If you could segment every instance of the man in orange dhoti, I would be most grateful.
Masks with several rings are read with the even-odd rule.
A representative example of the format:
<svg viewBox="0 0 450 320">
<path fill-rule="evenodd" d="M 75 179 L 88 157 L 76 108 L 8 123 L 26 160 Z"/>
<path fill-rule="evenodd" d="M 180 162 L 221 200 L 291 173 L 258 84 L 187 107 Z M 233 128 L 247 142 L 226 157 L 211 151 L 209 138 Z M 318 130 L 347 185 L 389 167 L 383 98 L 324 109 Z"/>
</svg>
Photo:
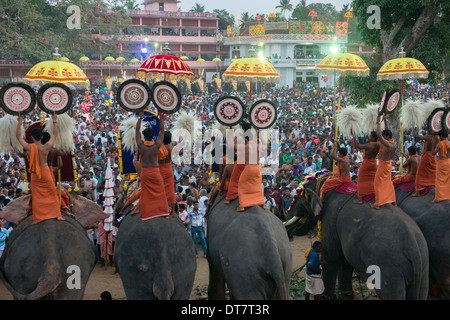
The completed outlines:
<svg viewBox="0 0 450 320">
<path fill-rule="evenodd" d="M 424 140 L 423 152 L 421 158 L 418 169 L 417 170 L 415 184 L 415 193 L 412 195 L 415 197 L 420 196 L 420 191 L 424 190 L 428 187 L 435 186 L 436 172 L 436 164 L 437 166 L 436 156 L 432 152 L 432 148 L 434 136 L 430 135 L 422 136 L 424 135 L 418 135 L 413 128 L 413 134 L 415 139 L 420 140 Z"/>
<path fill-rule="evenodd" d="M 401 175 L 397 177 L 393 180 L 394 188 L 401 184 L 415 181 L 418 167 L 419 166 L 420 158 L 417 154 L 417 150 L 415 146 L 412 146 L 408 148 L 409 156 L 405 162 L 404 161 L 403 167 L 407 168 L 407 175 Z"/>
<path fill-rule="evenodd" d="M 374 181 L 375 197 L 375 204 L 370 206 L 375 209 L 379 209 L 383 205 L 396 202 L 395 189 L 392 180 L 392 164 L 391 160 L 395 150 L 395 145 L 392 139 L 392 132 L 387 128 L 381 132 L 380 121 L 380 116 L 377 119 L 377 134 L 378 138 L 381 143 L 381 153 Z"/>
<path fill-rule="evenodd" d="M 245 166 L 240 176 L 238 184 L 238 190 L 239 206 L 237 209 L 238 212 L 244 212 L 246 207 L 259 206 L 265 208 L 265 203 L 264 194 L 262 186 L 262 177 L 260 167 L 258 163 L 259 157 L 259 148 L 257 144 L 253 139 L 252 133 L 250 131 L 251 128 L 249 124 L 243 124 L 242 127 L 246 133 L 245 142 L 246 140 L 245 151 Z M 256 155 L 256 159 L 252 161 L 250 159 L 250 155 Z"/>
<path fill-rule="evenodd" d="M 237 199 L 238 195 L 238 186 L 240 177 L 245 167 L 245 155 L 241 153 L 237 146 L 237 142 L 235 140 L 234 145 L 234 149 L 237 154 L 238 152 L 236 161 L 229 180 L 227 193 L 226 196 L 224 204 L 229 204 L 231 200 Z"/>
<path fill-rule="evenodd" d="M 331 157 L 337 161 L 338 163 L 336 167 L 336 176 L 330 177 L 325 181 L 320 191 L 320 197 L 322 201 L 324 201 L 325 193 L 329 191 L 333 190 L 343 184 L 351 182 L 350 169 L 350 161 L 347 154 L 348 150 L 345 148 L 338 148 L 338 155 L 335 154 L 337 147 L 337 142 L 336 140 L 331 151 Z"/>
<path fill-rule="evenodd" d="M 159 113 L 161 130 L 155 143 L 153 140 L 154 132 L 152 128 L 146 128 L 143 132 L 145 143 L 142 139 L 140 131 L 141 122 L 143 115 L 139 118 L 136 127 L 136 138 L 137 146 L 142 158 L 142 164 L 140 177 L 141 185 L 141 192 L 139 204 L 140 208 L 140 216 L 143 221 L 156 217 L 165 216 L 169 216 L 169 208 L 166 196 L 164 182 L 159 168 L 158 157 L 160 148 L 163 143 L 164 135 L 164 122 L 162 113 L 160 111 Z"/>
<path fill-rule="evenodd" d="M 435 156 L 439 152 L 439 157 L 437 161 L 436 175 L 435 192 L 435 198 L 432 202 L 440 202 L 446 200 L 450 200 L 450 144 L 448 140 L 448 132 L 446 129 L 442 129 L 439 133 L 439 135 L 435 140 L 433 149 L 433 153 Z"/>
<path fill-rule="evenodd" d="M 176 212 L 175 208 L 176 204 L 175 186 L 174 175 L 172 165 L 172 151 L 173 147 L 171 144 L 171 133 L 168 131 L 164 131 L 164 139 L 160 149 L 158 157 L 159 167 L 164 183 L 165 191 L 168 203 L 171 209 L 171 213 L 173 216 Z"/>
<path fill-rule="evenodd" d="M 364 150 L 363 156 L 363 160 L 358 171 L 357 182 L 357 195 L 358 199 L 353 201 L 356 204 L 363 204 L 364 202 L 363 198 L 367 196 L 375 193 L 374 184 L 374 180 L 377 169 L 377 162 L 376 157 L 378 154 L 380 146 L 379 147 L 378 138 L 374 130 L 369 136 L 369 143 L 365 144 L 359 144 L 357 140 L 354 139 L 354 143 L 356 148 Z"/>
<path fill-rule="evenodd" d="M 59 199 L 55 190 L 55 186 L 53 173 L 47 163 L 48 155 L 55 141 L 57 133 L 57 117 L 55 113 L 52 117 L 53 125 L 53 134 L 47 143 L 41 144 L 42 135 L 42 131 L 38 129 L 32 130 L 31 134 L 33 143 L 29 144 L 25 141 L 21 135 L 21 125 L 24 119 L 19 114 L 16 135 L 18 140 L 23 147 L 27 155 L 30 166 L 29 171 L 31 174 L 31 184 L 30 182 L 33 219 L 34 223 L 38 223 L 45 220 L 52 219 L 64 220 L 61 216 Z"/>
</svg>

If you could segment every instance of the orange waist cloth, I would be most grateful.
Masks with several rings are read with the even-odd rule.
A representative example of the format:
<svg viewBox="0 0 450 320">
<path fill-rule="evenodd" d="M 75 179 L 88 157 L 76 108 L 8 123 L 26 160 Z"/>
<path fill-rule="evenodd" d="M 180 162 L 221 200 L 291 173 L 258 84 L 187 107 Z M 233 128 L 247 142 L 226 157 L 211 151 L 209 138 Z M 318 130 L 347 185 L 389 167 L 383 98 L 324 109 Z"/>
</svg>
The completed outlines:
<svg viewBox="0 0 450 320">
<path fill-rule="evenodd" d="M 159 167 L 142 167 L 141 172 L 141 184 L 140 207 L 140 211 L 141 219 L 144 220 L 160 216 L 164 216 L 169 214 L 169 209 L 168 202 L 166 196 L 164 184 L 160 171 Z"/>
<path fill-rule="evenodd" d="M 395 191 L 394 186 L 392 180 L 392 165 L 391 161 L 385 161 L 379 160 L 378 168 L 375 177 L 374 181 L 375 195 L 375 205 L 379 206 L 390 203 L 396 203 Z"/>
<path fill-rule="evenodd" d="M 437 162 L 435 189 L 435 200 L 437 201 L 450 200 L 450 158 L 446 159 L 439 159 Z"/>
<path fill-rule="evenodd" d="M 436 167 L 437 163 L 436 160 L 436 156 L 431 153 L 433 152 L 428 151 L 424 151 L 416 173 L 415 188 L 416 191 L 420 191 L 425 189 L 429 186 L 434 186 L 436 177 Z"/>
<path fill-rule="evenodd" d="M 170 162 L 168 163 L 160 164 L 159 167 L 164 183 L 165 190 L 166 196 L 168 203 L 175 203 L 176 201 L 175 189 L 174 176 L 172 169 L 172 163 Z"/>
<path fill-rule="evenodd" d="M 142 190 L 138 190 L 134 192 L 127 201 L 124 206 L 124 208 L 128 207 L 130 205 L 140 198 Z"/>
<path fill-rule="evenodd" d="M 395 179 L 393 181 L 394 188 L 401 184 L 406 183 L 412 182 L 416 180 L 416 175 L 406 174 L 408 175 L 402 175 L 395 177 Z"/>
<path fill-rule="evenodd" d="M 340 176 L 330 177 L 325 181 L 320 191 L 320 197 L 323 201 L 324 200 L 324 196 L 326 192 L 333 190 L 343 184 L 352 182 L 351 181 L 351 176 L 349 175 L 343 175 L 345 176 Z"/>
<path fill-rule="evenodd" d="M 238 188 L 239 206 L 244 208 L 254 206 L 260 205 L 264 205 L 264 193 L 262 187 L 262 177 L 260 167 L 259 165 L 246 165 L 239 178 Z"/>
<path fill-rule="evenodd" d="M 364 159 L 358 171 L 357 184 L 358 196 L 363 197 L 375 193 L 374 184 L 374 180 L 377 169 L 377 159 Z"/>
<path fill-rule="evenodd" d="M 228 185 L 228 189 L 226 197 L 226 200 L 232 200 L 238 197 L 238 186 L 240 177 L 245 167 L 245 164 L 236 164 L 231 175 L 230 180 Z"/>
<path fill-rule="evenodd" d="M 27 157 L 29 162 L 29 167 L 28 172 L 32 174 L 34 173 L 39 179 L 41 176 L 41 168 L 39 160 L 39 156 L 36 144 L 34 143 L 33 143 L 29 145 L 31 150 L 30 149 L 30 153 L 27 153 Z"/>
<path fill-rule="evenodd" d="M 446 158 L 449 146 L 449 142 L 445 140 L 439 142 L 439 153 L 441 158 Z"/>
<path fill-rule="evenodd" d="M 30 183 L 31 187 L 32 205 L 33 219 L 36 224 L 37 223 L 44 220 L 61 217 L 60 206 L 57 190 L 55 193 L 54 177 L 48 166 L 40 167 L 40 177 L 35 173 L 30 174 L 32 178 Z"/>
</svg>

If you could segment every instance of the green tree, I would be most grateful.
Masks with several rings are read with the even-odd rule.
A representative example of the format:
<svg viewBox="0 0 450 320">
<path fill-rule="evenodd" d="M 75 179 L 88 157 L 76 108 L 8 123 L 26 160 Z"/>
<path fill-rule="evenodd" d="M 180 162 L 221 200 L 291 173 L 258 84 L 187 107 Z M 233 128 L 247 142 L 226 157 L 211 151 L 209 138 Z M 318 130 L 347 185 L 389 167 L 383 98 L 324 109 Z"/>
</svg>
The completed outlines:
<svg viewBox="0 0 450 320">
<path fill-rule="evenodd" d="M 233 14 L 232 14 L 225 9 L 214 9 L 213 12 L 216 13 L 219 20 L 219 30 L 224 30 L 226 29 L 228 25 L 233 25 L 235 21 Z"/>
<path fill-rule="evenodd" d="M 190 9 L 190 12 L 194 12 L 201 13 L 205 12 L 205 6 L 200 4 L 196 2 L 194 6 Z"/>
<path fill-rule="evenodd" d="M 281 9 L 282 13 L 283 11 L 283 15 L 285 18 L 286 11 L 292 11 L 293 9 L 293 7 L 289 0 L 280 0 L 280 4 L 274 8 Z"/>
</svg>

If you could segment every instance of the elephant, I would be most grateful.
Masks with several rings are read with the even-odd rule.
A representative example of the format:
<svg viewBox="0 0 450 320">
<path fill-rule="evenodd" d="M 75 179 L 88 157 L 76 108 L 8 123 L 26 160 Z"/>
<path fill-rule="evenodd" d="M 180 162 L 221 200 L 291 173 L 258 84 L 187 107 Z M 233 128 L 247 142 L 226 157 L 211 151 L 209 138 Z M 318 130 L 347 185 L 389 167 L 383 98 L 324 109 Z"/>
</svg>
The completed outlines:
<svg viewBox="0 0 450 320">
<path fill-rule="evenodd" d="M 127 299 L 132 300 L 188 300 L 192 291 L 197 265 L 194 243 L 191 237 L 185 229 L 181 221 L 177 216 L 161 217 L 156 217 L 145 221 L 141 221 L 139 212 L 123 215 L 119 214 L 123 207 L 125 213 L 129 212 L 129 206 L 124 208 L 124 197 L 120 197 L 116 204 L 115 213 L 116 224 L 120 221 L 114 257 L 115 266 L 121 278 Z"/>
<path fill-rule="evenodd" d="M 108 217 L 99 205 L 81 196 L 72 196 L 73 206 L 73 216 L 63 216 L 64 221 L 49 219 L 35 224 L 31 215 L 27 216 L 27 209 L 31 195 L 26 195 L 14 200 L 7 205 L 1 213 L 0 217 L 16 224 L 6 243 L 4 252 L 0 259 L 0 277 L 15 300 L 79 300 L 83 299 L 84 292 L 90 275 L 98 259 L 96 247 L 87 234 L 86 229 L 93 227 L 96 222 Z"/>
<path fill-rule="evenodd" d="M 446 200 L 438 203 L 432 203 L 435 196 L 435 190 L 433 189 L 423 196 L 417 197 L 412 196 L 413 190 L 410 192 L 406 192 L 400 188 L 396 188 L 396 193 L 397 205 L 411 217 L 419 226 L 428 244 L 429 256 L 430 288 L 438 288 L 435 294 L 436 298 L 450 299 L 450 201 Z"/>
<path fill-rule="evenodd" d="M 323 297 L 333 298 L 337 279 L 340 290 L 346 292 L 352 299 L 352 275 L 354 271 L 365 281 L 376 289 L 378 297 L 383 300 L 422 300 L 427 298 L 428 288 L 428 274 L 429 268 L 427 243 L 418 225 L 401 209 L 391 204 L 386 205 L 377 210 L 370 208 L 369 203 L 361 204 L 352 203 L 356 198 L 354 194 L 348 194 L 340 193 L 334 190 L 327 192 L 323 203 L 318 195 L 319 191 L 316 187 L 320 180 L 313 178 L 303 185 L 303 193 L 299 188 L 291 211 L 296 214 L 292 220 L 308 217 L 313 218 L 321 218 L 322 232 L 323 279 L 325 288 Z M 294 222 L 290 221 L 286 226 Z"/>
<path fill-rule="evenodd" d="M 217 195 L 207 215 L 207 256 L 210 276 L 208 290 L 208 300 L 225 300 L 225 283 L 229 290 L 232 298 L 240 300 L 261 300 L 274 299 L 285 300 L 289 299 L 290 282 L 292 271 L 292 256 L 290 244 L 286 231 L 281 221 L 273 214 L 267 210 L 257 206 L 246 208 L 244 212 L 237 212 L 238 200 L 234 200 L 229 204 L 225 206 L 223 196 Z"/>
</svg>

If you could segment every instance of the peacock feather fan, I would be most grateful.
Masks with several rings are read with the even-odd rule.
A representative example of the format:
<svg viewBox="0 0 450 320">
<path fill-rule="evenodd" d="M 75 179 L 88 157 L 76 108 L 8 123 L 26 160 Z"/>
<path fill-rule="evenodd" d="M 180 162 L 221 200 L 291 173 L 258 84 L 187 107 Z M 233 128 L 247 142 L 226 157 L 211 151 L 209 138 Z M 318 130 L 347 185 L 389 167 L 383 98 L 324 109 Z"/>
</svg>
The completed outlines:
<svg viewBox="0 0 450 320">
<path fill-rule="evenodd" d="M 425 111 L 422 103 L 418 101 L 414 101 L 408 100 L 403 106 L 401 110 L 400 117 L 403 129 L 407 129 L 411 127 L 422 127 L 426 120 L 425 116 Z"/>
<path fill-rule="evenodd" d="M 55 141 L 53 145 L 54 148 L 64 153 L 71 153 L 73 149 L 74 142 L 73 137 L 73 133 L 75 129 L 75 125 L 72 118 L 66 114 L 62 114 L 57 116 L 57 133 Z M 46 123 L 44 127 L 44 131 L 53 134 L 53 123 L 50 118 Z"/>
<path fill-rule="evenodd" d="M 2 129 L 2 133 L 0 136 L 0 153 L 10 154 L 12 148 L 13 149 L 19 152 L 23 152 L 23 148 L 16 136 L 16 132 L 18 123 L 17 117 L 8 114 L 0 119 L 0 128 Z M 21 125 L 21 136 L 24 137 L 25 135 L 25 129 Z"/>
<path fill-rule="evenodd" d="M 136 137 L 136 129 L 138 120 L 138 116 L 132 115 L 121 122 L 120 128 L 121 134 L 121 143 L 124 150 L 129 150 L 133 155 L 137 146 Z M 142 120 L 140 129 L 142 140 L 146 140 L 143 135 L 143 131 L 148 127 L 148 123 L 143 121 Z"/>
<path fill-rule="evenodd" d="M 423 113 L 423 120 L 421 124 L 420 123 L 420 127 L 427 126 L 427 121 L 429 117 L 434 110 L 438 108 L 445 108 L 445 104 L 442 100 L 430 99 L 428 101 L 421 104 L 422 105 Z"/>
<path fill-rule="evenodd" d="M 339 111 L 337 115 L 337 123 L 339 130 L 344 138 L 350 138 L 354 135 L 358 135 L 362 130 L 361 126 L 362 118 L 361 110 L 352 105 L 344 108 Z"/>
</svg>

